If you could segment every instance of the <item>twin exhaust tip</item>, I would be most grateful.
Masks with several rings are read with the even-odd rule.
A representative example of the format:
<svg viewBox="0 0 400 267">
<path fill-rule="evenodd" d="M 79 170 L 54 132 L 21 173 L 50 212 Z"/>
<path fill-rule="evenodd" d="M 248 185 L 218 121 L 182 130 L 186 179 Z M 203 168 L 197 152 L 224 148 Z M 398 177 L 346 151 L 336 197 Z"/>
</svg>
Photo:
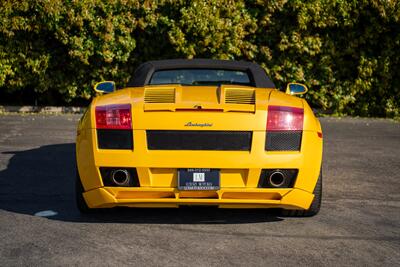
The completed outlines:
<svg viewBox="0 0 400 267">
<path fill-rule="evenodd" d="M 268 178 L 268 182 L 269 182 L 271 186 L 278 188 L 285 184 L 286 180 L 286 176 L 280 171 L 274 171 Z"/>
<path fill-rule="evenodd" d="M 277 169 L 262 169 L 259 180 L 258 187 L 259 188 L 293 188 L 295 184 L 298 172 L 298 169 L 281 169 L 275 168 Z"/>
<path fill-rule="evenodd" d="M 100 172 L 103 183 L 104 186 L 109 187 L 140 187 L 140 185 L 138 177 L 136 168 L 128 167 L 100 167 Z"/>
<path fill-rule="evenodd" d="M 130 180 L 130 176 L 128 171 L 125 169 L 116 169 L 111 172 L 111 178 L 114 184 L 118 186 L 125 186 L 129 185 Z M 277 171 L 272 172 L 268 178 L 268 181 L 270 185 L 276 188 L 282 187 L 286 182 L 287 179 L 285 175 L 281 171 L 277 170 Z"/>
<path fill-rule="evenodd" d="M 129 184 L 130 178 L 129 172 L 125 169 L 116 169 L 111 172 L 111 178 L 113 182 L 114 183 L 118 186 L 126 186 Z"/>
<path fill-rule="evenodd" d="M 140 186 L 137 176 L 136 170 L 133 168 L 100 168 L 105 186 L 131 186 L 136 187 Z M 260 174 L 265 178 L 261 179 L 260 177 L 260 182 L 259 187 L 263 187 L 266 188 L 270 187 L 275 188 L 292 188 L 297 175 L 298 169 L 273 169 L 267 170 L 267 169 L 262 171 L 265 174 Z"/>
</svg>

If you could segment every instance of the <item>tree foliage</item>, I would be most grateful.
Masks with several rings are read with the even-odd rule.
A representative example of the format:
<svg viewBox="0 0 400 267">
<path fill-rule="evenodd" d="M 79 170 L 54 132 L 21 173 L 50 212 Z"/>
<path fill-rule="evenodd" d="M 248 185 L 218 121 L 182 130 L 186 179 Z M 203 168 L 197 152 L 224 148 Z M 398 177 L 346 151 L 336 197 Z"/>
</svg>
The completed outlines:
<svg viewBox="0 0 400 267">
<path fill-rule="evenodd" d="M 89 99 L 93 93 L 92 87 L 98 80 L 115 80 L 121 87 L 125 85 L 138 64 L 148 60 L 164 58 L 210 58 L 248 60 L 256 62 L 263 66 L 277 86 L 283 88 L 288 81 L 304 82 L 311 89 L 306 96 L 313 106 L 341 114 L 372 116 L 400 116 L 400 2 L 396 0 L 246 0 L 195 0 L 191 1 L 177 0 L 144 1 L 140 0 L 1 0 L 0 6 L 0 96 L 16 97 L 30 92 L 43 104 L 61 104 L 74 102 L 78 99 Z"/>
</svg>

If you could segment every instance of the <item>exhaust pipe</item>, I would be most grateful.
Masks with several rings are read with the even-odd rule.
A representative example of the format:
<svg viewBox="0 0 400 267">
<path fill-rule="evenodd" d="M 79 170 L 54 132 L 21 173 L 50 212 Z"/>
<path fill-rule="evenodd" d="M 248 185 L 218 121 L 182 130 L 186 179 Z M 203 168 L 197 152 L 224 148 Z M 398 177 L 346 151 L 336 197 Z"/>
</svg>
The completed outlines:
<svg viewBox="0 0 400 267">
<path fill-rule="evenodd" d="M 275 171 L 270 175 L 268 179 L 269 182 L 272 186 L 277 188 L 282 186 L 286 182 L 286 178 L 284 174 L 280 171 Z"/>
<path fill-rule="evenodd" d="M 113 170 L 111 174 L 112 181 L 117 185 L 120 186 L 125 186 L 129 184 L 130 178 L 128 171 L 125 169 L 116 169 L 118 170 Z"/>
</svg>

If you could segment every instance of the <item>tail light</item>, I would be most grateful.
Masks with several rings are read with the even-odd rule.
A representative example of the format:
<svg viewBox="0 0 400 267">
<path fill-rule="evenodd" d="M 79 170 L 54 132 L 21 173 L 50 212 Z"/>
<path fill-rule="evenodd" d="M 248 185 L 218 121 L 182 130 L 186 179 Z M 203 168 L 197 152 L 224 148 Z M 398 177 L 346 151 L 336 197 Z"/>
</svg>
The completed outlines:
<svg viewBox="0 0 400 267">
<path fill-rule="evenodd" d="M 304 113 L 303 109 L 299 108 L 290 107 L 282 106 L 269 106 L 268 108 L 267 131 L 302 131 L 303 127 L 303 123 Z"/>
<path fill-rule="evenodd" d="M 115 105 L 97 106 L 95 110 L 96 126 L 97 129 L 132 129 L 131 108 L 131 104 L 119 104 Z"/>
<path fill-rule="evenodd" d="M 301 145 L 303 125 L 304 113 L 303 109 L 299 108 L 290 107 L 282 106 L 268 106 L 268 115 L 266 129 L 267 129 L 266 134 L 265 151 L 301 151 Z"/>
</svg>

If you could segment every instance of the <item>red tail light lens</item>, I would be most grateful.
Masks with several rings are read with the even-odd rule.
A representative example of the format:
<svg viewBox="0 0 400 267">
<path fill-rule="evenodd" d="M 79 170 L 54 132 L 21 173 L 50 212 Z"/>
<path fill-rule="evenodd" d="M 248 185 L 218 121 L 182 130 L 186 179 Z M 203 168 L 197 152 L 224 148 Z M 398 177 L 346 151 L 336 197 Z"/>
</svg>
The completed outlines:
<svg viewBox="0 0 400 267">
<path fill-rule="evenodd" d="M 303 128 L 303 123 L 304 113 L 303 109 L 299 108 L 290 107 L 282 106 L 268 106 L 267 131 L 301 131 Z"/>
<path fill-rule="evenodd" d="M 96 124 L 96 128 L 101 129 L 132 129 L 131 108 L 131 104 L 118 104 L 120 105 L 115 105 L 97 106 L 95 110 Z"/>
</svg>

